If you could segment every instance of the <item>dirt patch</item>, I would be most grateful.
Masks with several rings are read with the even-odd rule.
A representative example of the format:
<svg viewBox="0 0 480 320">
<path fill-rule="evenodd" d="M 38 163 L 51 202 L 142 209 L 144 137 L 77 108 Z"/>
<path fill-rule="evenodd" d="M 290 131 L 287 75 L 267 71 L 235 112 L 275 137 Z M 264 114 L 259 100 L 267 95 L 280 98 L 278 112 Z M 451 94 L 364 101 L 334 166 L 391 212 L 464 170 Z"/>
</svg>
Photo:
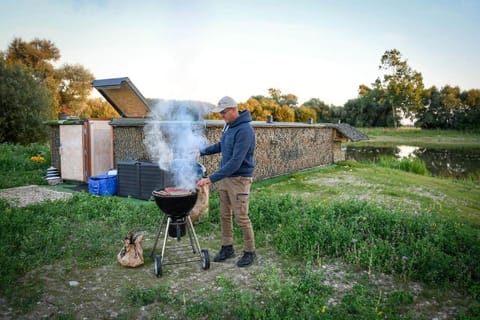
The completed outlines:
<svg viewBox="0 0 480 320">
<path fill-rule="evenodd" d="M 154 235 L 150 235 L 145 241 L 145 264 L 137 268 L 124 268 L 117 263 L 112 253 L 112 264 L 90 269 L 84 269 L 58 264 L 45 266 L 36 269 L 26 275 L 21 281 L 25 284 L 41 281 L 44 285 L 44 293 L 29 313 L 20 315 L 4 300 L 0 300 L 0 319 L 42 319 L 68 315 L 76 319 L 150 319 L 154 318 L 171 319 L 184 319 L 186 305 L 203 299 L 205 295 L 214 293 L 221 290 L 217 280 L 222 277 L 231 281 L 238 290 L 247 290 L 260 294 L 258 288 L 264 286 L 265 275 L 277 274 L 280 279 L 289 277 L 287 270 L 298 263 L 294 261 L 286 261 L 268 249 L 259 249 L 256 262 L 248 268 L 237 268 L 236 263 L 237 257 L 222 263 L 212 262 L 209 270 L 202 270 L 201 262 L 183 263 L 163 266 L 163 277 L 156 277 L 154 273 L 154 262 L 150 255 L 154 240 Z M 439 303 L 435 297 L 421 298 L 424 288 L 418 283 L 397 283 L 391 276 L 380 274 L 369 274 L 364 271 L 356 271 L 341 262 L 331 261 L 319 264 L 313 268 L 324 273 L 324 284 L 334 288 L 334 293 L 328 302 L 327 308 L 340 303 L 343 297 L 351 292 L 353 286 L 366 278 L 384 294 L 397 290 L 406 290 L 415 295 L 416 302 L 413 308 L 429 318 L 446 319 L 454 318 L 456 301 L 450 300 L 446 303 Z M 172 295 L 183 298 L 182 304 L 170 305 L 155 303 L 139 307 L 128 302 L 126 297 L 129 289 L 156 288 L 161 285 L 167 285 Z M 175 261 L 175 244 L 170 242 L 166 254 Z M 212 259 L 215 252 L 210 252 Z M 206 240 L 201 238 L 201 243 Z"/>
<path fill-rule="evenodd" d="M 57 191 L 48 189 L 48 188 L 36 185 L 25 186 L 5 189 L 0 189 L 0 198 L 6 199 L 11 205 L 15 206 L 24 207 L 30 205 L 40 203 L 49 200 L 65 200 L 73 196 L 71 193 Z"/>
<path fill-rule="evenodd" d="M 117 263 L 114 252 L 111 264 L 91 269 L 83 269 L 65 266 L 60 264 L 44 266 L 36 269 L 27 274 L 21 281 L 25 284 L 41 281 L 44 285 L 44 293 L 29 314 L 15 315 L 13 308 L 8 306 L 5 300 L 1 301 L 0 314 L 0 319 L 33 319 L 52 318 L 60 314 L 70 314 L 79 319 L 100 319 L 123 318 L 150 319 L 161 313 L 161 318 L 167 318 L 178 319 L 183 317 L 178 314 L 179 310 L 184 310 L 185 306 L 161 307 L 157 304 L 153 304 L 141 307 L 134 306 L 126 301 L 127 291 L 132 288 L 156 288 L 161 285 L 168 285 L 172 294 L 178 297 L 183 297 L 186 303 L 199 300 L 204 295 L 221 289 L 217 283 L 217 277 L 223 277 L 231 281 L 241 290 L 255 290 L 259 285 L 258 279 L 259 275 L 269 271 L 273 265 L 278 265 L 281 270 L 282 260 L 271 252 L 260 253 L 254 265 L 247 268 L 237 268 L 236 263 L 239 256 L 222 263 L 213 263 L 213 256 L 216 252 L 210 251 L 211 265 L 208 270 L 202 270 L 201 261 L 195 261 L 188 263 L 178 263 L 182 259 L 196 257 L 185 255 L 179 256 L 176 250 L 176 239 L 169 239 L 165 255 L 173 264 L 163 265 L 163 274 L 160 278 L 155 276 L 153 259 L 151 255 L 154 239 L 154 235 L 149 235 L 145 242 L 145 264 L 137 268 L 126 268 Z M 182 237 L 181 243 L 188 242 L 188 237 Z"/>
</svg>

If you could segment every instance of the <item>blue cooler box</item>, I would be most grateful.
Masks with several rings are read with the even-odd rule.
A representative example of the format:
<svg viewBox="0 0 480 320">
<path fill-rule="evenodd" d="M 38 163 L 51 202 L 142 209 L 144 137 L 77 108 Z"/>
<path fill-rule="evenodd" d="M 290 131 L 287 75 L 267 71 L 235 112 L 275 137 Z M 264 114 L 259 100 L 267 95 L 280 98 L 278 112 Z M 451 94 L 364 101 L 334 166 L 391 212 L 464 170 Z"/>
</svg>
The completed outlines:
<svg viewBox="0 0 480 320">
<path fill-rule="evenodd" d="M 106 196 L 113 195 L 117 194 L 117 175 L 102 174 L 102 175 L 93 176 L 89 178 L 88 185 L 90 193 L 95 195 Z"/>
</svg>

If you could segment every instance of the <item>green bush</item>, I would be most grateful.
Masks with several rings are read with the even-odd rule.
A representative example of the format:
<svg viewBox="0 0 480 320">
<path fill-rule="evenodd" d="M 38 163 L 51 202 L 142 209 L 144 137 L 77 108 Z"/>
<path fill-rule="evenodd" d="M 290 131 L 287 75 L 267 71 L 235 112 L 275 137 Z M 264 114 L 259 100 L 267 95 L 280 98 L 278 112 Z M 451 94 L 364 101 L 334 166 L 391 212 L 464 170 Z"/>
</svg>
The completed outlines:
<svg viewBox="0 0 480 320">
<path fill-rule="evenodd" d="M 19 143 L 24 145 L 35 142 L 46 142 L 48 139 L 48 127 L 42 123 L 50 117 L 50 108 L 54 103 L 53 99 L 44 81 L 35 76 L 28 70 L 20 64 L 6 64 L 0 55 L 0 142 Z"/>
</svg>

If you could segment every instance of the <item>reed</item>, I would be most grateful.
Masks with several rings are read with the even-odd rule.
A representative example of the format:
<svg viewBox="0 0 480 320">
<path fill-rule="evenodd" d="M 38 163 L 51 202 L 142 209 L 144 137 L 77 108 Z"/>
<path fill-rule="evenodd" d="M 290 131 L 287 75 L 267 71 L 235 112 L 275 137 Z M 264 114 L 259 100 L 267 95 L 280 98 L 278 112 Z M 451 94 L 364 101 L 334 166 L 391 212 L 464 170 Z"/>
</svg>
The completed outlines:
<svg viewBox="0 0 480 320">
<path fill-rule="evenodd" d="M 422 175 L 430 175 L 428 170 L 424 161 L 418 158 L 406 158 L 398 159 L 394 157 L 390 157 L 382 156 L 377 161 L 373 161 L 373 163 L 379 166 L 394 169 L 400 170 L 417 174 Z"/>
</svg>

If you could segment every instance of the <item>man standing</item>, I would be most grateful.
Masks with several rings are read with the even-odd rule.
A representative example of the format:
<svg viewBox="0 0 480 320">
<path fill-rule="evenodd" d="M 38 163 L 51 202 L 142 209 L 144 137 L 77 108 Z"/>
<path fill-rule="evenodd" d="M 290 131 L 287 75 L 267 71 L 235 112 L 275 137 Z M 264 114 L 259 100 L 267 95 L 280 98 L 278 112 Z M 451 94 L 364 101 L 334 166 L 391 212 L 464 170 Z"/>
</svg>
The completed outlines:
<svg viewBox="0 0 480 320">
<path fill-rule="evenodd" d="M 237 262 L 237 266 L 242 267 L 251 265 L 255 258 L 255 245 L 253 228 L 249 216 L 249 196 L 254 170 L 255 133 L 250 123 L 252 119 L 248 110 L 239 111 L 236 102 L 229 96 L 221 98 L 216 108 L 211 111 L 221 114 L 225 122 L 222 136 L 220 141 L 200 151 L 200 156 L 221 153 L 221 164 L 219 169 L 208 177 L 199 180 L 197 184 L 201 186 L 217 182 L 220 202 L 220 213 L 222 241 L 222 248 L 214 258 L 215 263 L 234 257 L 232 211 L 234 215 L 236 224 L 242 229 L 243 237 L 243 255 Z"/>
</svg>

